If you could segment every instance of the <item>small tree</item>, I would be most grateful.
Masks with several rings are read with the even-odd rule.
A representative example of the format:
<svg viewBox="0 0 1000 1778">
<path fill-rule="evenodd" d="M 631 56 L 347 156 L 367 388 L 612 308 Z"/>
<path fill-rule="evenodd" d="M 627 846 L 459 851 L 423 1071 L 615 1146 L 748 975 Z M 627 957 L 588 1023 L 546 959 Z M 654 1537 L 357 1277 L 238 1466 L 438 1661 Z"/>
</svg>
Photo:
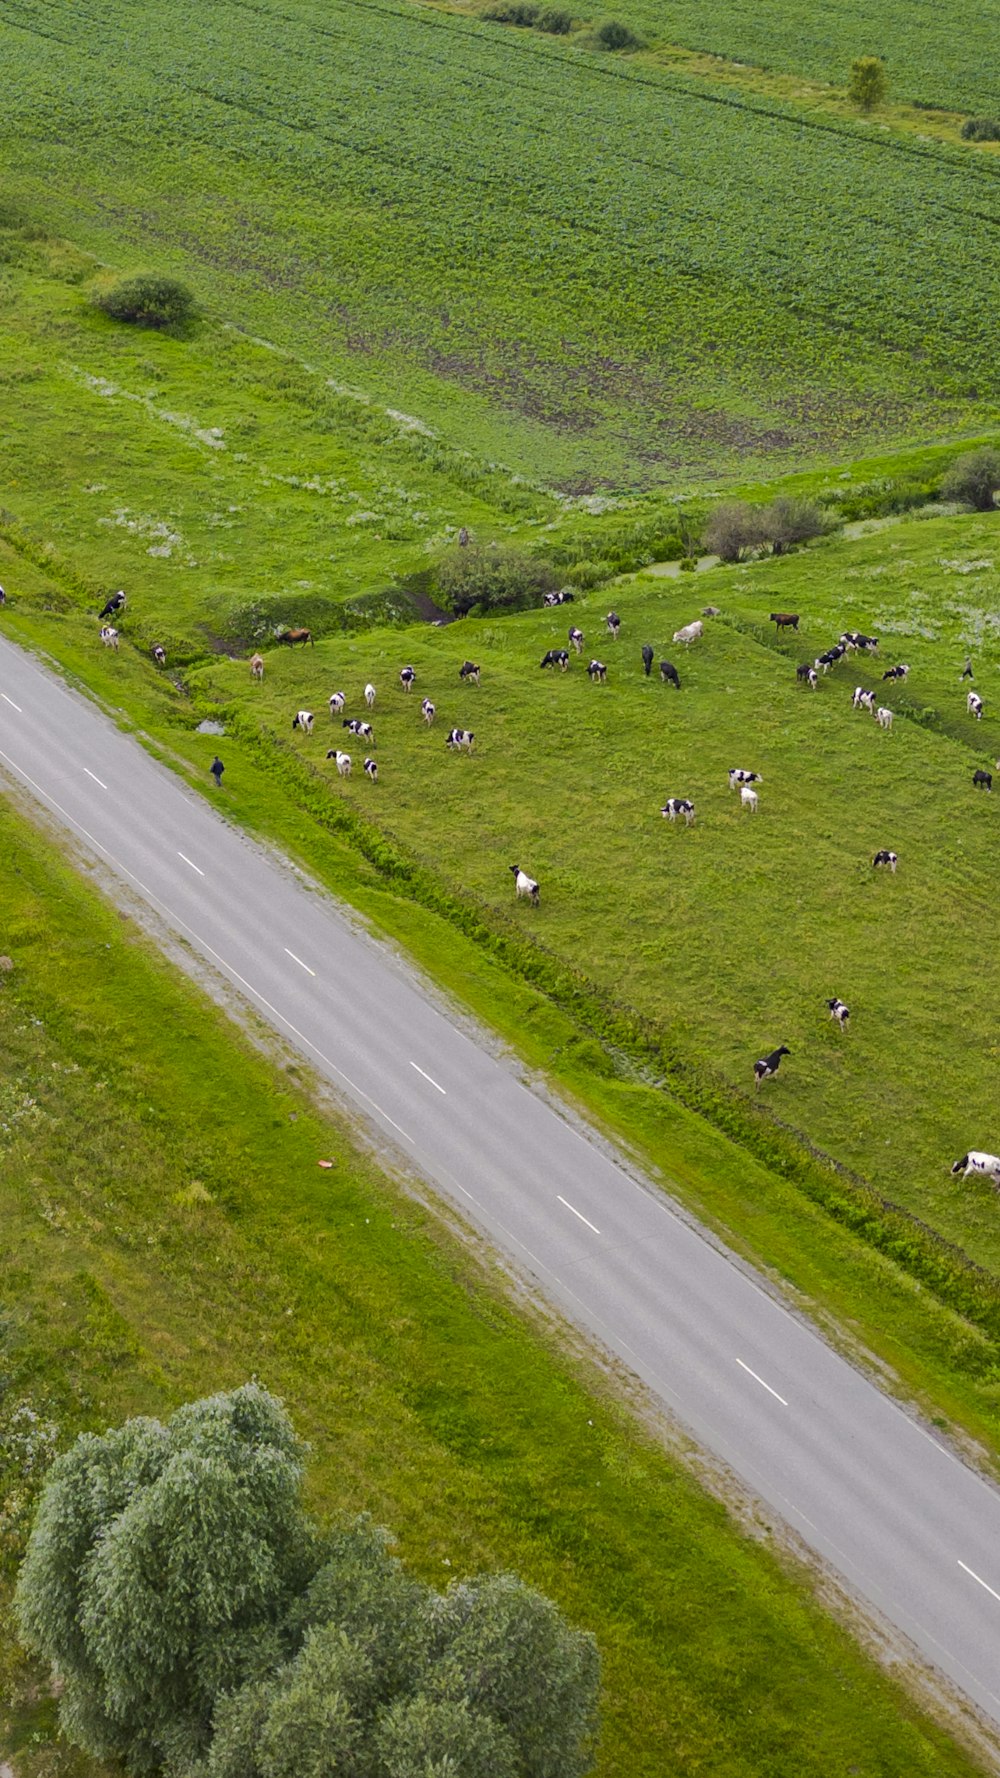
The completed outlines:
<svg viewBox="0 0 1000 1778">
<path fill-rule="evenodd" d="M 852 61 L 848 95 L 849 99 L 863 114 L 868 114 L 884 102 L 888 92 L 888 81 L 884 64 L 880 57 L 862 56 Z"/>
<path fill-rule="evenodd" d="M 558 579 L 551 565 L 511 546 L 492 543 L 485 546 L 472 543 L 463 548 L 455 548 L 442 558 L 438 567 L 438 590 L 446 605 L 458 616 L 466 615 L 475 608 L 483 611 L 520 609 L 539 604 L 545 593 L 557 589 Z"/>
<path fill-rule="evenodd" d="M 767 540 L 760 509 L 742 501 L 725 501 L 714 509 L 705 528 L 704 541 L 705 548 L 725 562 L 735 562 L 744 558 L 752 549 L 760 547 Z"/>
<path fill-rule="evenodd" d="M 963 124 L 961 131 L 961 139 L 980 142 L 991 141 L 1000 141 L 1000 122 L 990 117 L 978 116 L 968 118 Z"/>
<path fill-rule="evenodd" d="M 597 45 L 605 50 L 616 52 L 629 51 L 636 51 L 644 47 L 643 40 L 637 36 L 627 24 L 615 19 L 606 19 L 597 25 L 594 35 Z"/>
<path fill-rule="evenodd" d="M 947 500 L 965 503 L 980 511 L 989 511 L 995 508 L 995 493 L 1000 487 L 1000 451 L 989 446 L 960 456 L 950 467 L 942 481 L 942 496 Z"/>
<path fill-rule="evenodd" d="M 822 535 L 826 527 L 822 510 L 809 499 L 780 496 L 763 509 L 761 516 L 762 529 L 770 542 L 775 555 L 781 555 L 796 545 Z"/>
<path fill-rule="evenodd" d="M 194 298 L 186 286 L 174 279 L 156 274 L 142 274 L 131 278 L 120 280 L 108 289 L 97 290 L 93 295 L 93 304 L 112 319 L 152 328 L 163 328 L 183 325 L 194 313 Z"/>
</svg>

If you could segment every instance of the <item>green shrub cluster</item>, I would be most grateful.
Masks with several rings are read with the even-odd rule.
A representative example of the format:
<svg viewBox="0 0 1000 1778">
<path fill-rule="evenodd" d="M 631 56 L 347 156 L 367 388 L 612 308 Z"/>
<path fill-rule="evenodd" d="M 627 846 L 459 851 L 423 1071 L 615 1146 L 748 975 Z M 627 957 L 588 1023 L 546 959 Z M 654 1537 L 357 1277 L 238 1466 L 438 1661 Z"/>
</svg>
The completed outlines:
<svg viewBox="0 0 1000 1778">
<path fill-rule="evenodd" d="M 474 610 L 480 613 L 522 609 L 539 604 L 545 593 L 556 590 L 558 578 L 550 562 L 508 545 L 472 543 L 450 549 L 439 561 L 437 571 L 437 590 L 442 603 L 459 617 Z"/>
<path fill-rule="evenodd" d="M 941 492 L 946 500 L 960 501 L 979 511 L 994 510 L 996 493 L 1000 486 L 1000 451 L 991 447 L 986 447 L 960 455 L 949 468 L 943 478 Z"/>
<path fill-rule="evenodd" d="M 454 1582 L 444 1595 L 410 1576 L 388 1550 L 389 1537 L 363 1518 L 326 1533 L 301 1506 L 304 1451 L 281 1404 L 255 1383 L 182 1407 L 167 1423 L 140 1417 L 102 1435 L 84 1434 L 55 1462 L 44 1487 L 18 1582 L 17 1614 L 26 1644 L 58 1672 L 60 1722 L 66 1736 L 91 1754 L 152 1778 L 295 1778 L 343 1771 L 359 1778 L 413 1778 L 420 1773 L 462 1772 L 469 1778 L 582 1778 L 592 1763 L 599 1671 L 595 1639 L 566 1625 L 555 1605 L 508 1574 Z"/>
<path fill-rule="evenodd" d="M 764 507 L 744 501 L 732 500 L 722 502 L 712 513 L 705 528 L 704 544 L 707 551 L 730 563 L 739 561 L 761 549 L 769 547 L 775 556 L 784 554 L 797 545 L 822 535 L 828 524 L 817 502 L 799 497 L 779 496 Z"/>
<path fill-rule="evenodd" d="M 963 125 L 961 131 L 962 140 L 982 142 L 991 141 L 1000 141 L 1000 122 L 990 117 L 977 116 L 968 118 Z"/>
<path fill-rule="evenodd" d="M 119 280 L 110 287 L 97 289 L 92 296 L 94 306 L 114 320 L 157 329 L 182 326 L 193 317 L 195 306 L 192 293 L 178 280 L 157 274 L 147 273 Z"/>
<path fill-rule="evenodd" d="M 542 7 L 533 0 L 492 0 L 481 12 L 481 17 L 488 21 L 535 29 L 552 35 L 565 35 L 569 33 L 573 24 L 572 14 L 564 9 L 556 7 Z"/>
<path fill-rule="evenodd" d="M 612 52 L 633 52 L 645 47 L 643 40 L 624 22 L 614 19 L 607 19 L 600 22 L 594 29 L 593 36 L 596 45 L 604 50 Z"/>
</svg>

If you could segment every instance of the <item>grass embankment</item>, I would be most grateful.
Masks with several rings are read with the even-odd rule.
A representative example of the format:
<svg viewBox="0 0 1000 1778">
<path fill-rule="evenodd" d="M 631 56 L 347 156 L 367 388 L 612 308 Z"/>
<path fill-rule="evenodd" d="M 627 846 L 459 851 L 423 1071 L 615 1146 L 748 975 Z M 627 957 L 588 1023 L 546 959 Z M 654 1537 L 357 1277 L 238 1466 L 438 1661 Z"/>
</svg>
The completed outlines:
<svg viewBox="0 0 1000 1778">
<path fill-rule="evenodd" d="M 6 22 L 0 60 L 9 99 L 0 128 L 9 187 L 109 261 L 153 262 L 190 279 L 203 300 L 393 407 L 401 407 L 477 452 L 570 489 L 647 486 L 782 464 L 980 427 L 994 418 L 999 387 L 993 336 L 993 237 L 1000 208 L 1000 160 L 898 136 L 803 104 L 639 61 L 596 54 L 561 40 L 383 0 L 330 17 L 314 0 L 200 6 L 152 0 L 137 40 L 126 0 L 110 0 L 100 13 L 26 0 Z"/>
<path fill-rule="evenodd" d="M 285 1398 L 313 1448 L 309 1479 L 320 1511 L 369 1509 L 398 1530 L 404 1555 L 435 1582 L 485 1565 L 514 1565 L 599 1635 L 607 1690 L 600 1773 L 611 1773 L 858 1774 L 969 1773 L 973 1766 L 831 1622 L 793 1571 L 733 1523 L 552 1341 L 521 1320 L 463 1248 L 393 1186 L 338 1125 L 309 1106 L 294 1069 L 282 1073 L 250 1050 L 205 999 L 178 980 L 129 923 L 88 889 L 4 806 L 0 926 L 15 968 L 0 980 L 0 1022 L 5 1059 L 0 1126 L 0 1241 L 5 1319 L 2 1410 L 7 1583 L 23 1528 L 17 1410 L 26 1402 L 66 1440 L 78 1429 L 152 1411 L 256 1374 Z M 6 1741 L 22 1778 L 90 1769 L 50 1745 L 51 1712 L 5 1643 Z"/>
</svg>

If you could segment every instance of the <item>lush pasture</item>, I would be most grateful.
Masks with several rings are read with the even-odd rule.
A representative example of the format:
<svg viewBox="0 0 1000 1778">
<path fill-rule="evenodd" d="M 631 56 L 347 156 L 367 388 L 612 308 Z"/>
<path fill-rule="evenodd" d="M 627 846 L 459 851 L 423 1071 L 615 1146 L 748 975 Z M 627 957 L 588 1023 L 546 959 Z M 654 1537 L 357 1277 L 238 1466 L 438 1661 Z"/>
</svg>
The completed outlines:
<svg viewBox="0 0 1000 1778">
<path fill-rule="evenodd" d="M 59 1439 L 259 1376 L 284 1397 L 311 1446 L 312 1503 L 322 1512 L 369 1509 L 399 1532 L 404 1556 L 434 1583 L 483 1567 L 515 1566 L 599 1635 L 607 1691 L 599 1774 L 790 1778 L 852 1770 L 865 1778 L 969 1773 L 974 1768 L 834 1624 L 764 1542 L 750 1539 L 566 1357 L 509 1309 L 475 1265 L 302 1095 L 296 1068 L 284 1076 L 236 1040 L 221 1015 L 145 947 L 131 924 L 98 899 L 7 809 L 0 811 L 0 920 L 15 969 L 0 979 L 0 1026 L 6 1067 L 0 1089 L 0 1240 L 4 1317 L 0 1433 L 0 1750 L 16 1752 L 21 1778 L 95 1772 L 50 1741 L 51 1715 L 8 1642 L 7 1589 L 26 1520 L 24 1457 L 45 1454 L 48 1424 Z"/>
<path fill-rule="evenodd" d="M 992 156 L 941 149 L 675 74 L 649 61 L 632 65 L 560 42 L 386 0 L 332 12 L 315 1 L 146 5 L 140 32 L 128 0 L 83 10 L 72 0 L 21 0 L 5 10 L 0 53 L 6 100 L 0 128 L 8 190 L 119 265 L 125 257 L 188 274 L 205 302 L 488 455 L 575 487 L 665 480 L 962 428 L 981 422 L 997 401 L 995 229 L 1000 209 L 1000 163 Z"/>
<path fill-rule="evenodd" d="M 224 695 L 237 697 L 291 741 L 291 715 L 301 705 L 318 711 L 315 735 L 296 744 L 330 779 L 330 795 L 346 798 L 484 902 L 506 907 L 512 896 L 507 864 L 518 861 L 542 881 L 542 908 L 517 914 L 546 947 L 575 961 L 611 995 L 657 1017 L 681 1047 L 748 1088 L 755 1057 L 783 1041 L 794 1053 L 767 1095 L 777 1114 L 993 1268 L 1000 1267 L 996 1198 L 986 1187 L 954 1184 L 947 1167 L 968 1147 L 1000 1150 L 997 1006 L 1000 989 L 1000 798 L 974 791 L 971 772 L 1000 755 L 1000 651 L 992 554 L 1000 543 L 1000 519 L 921 521 L 779 563 L 668 583 L 636 582 L 615 592 L 624 627 L 617 646 L 605 633 L 598 597 L 555 612 L 404 635 L 371 634 L 324 647 L 312 658 L 271 657 L 265 686 L 251 689 L 240 667 L 207 670 Z M 330 690 L 345 688 L 354 715 L 369 674 L 380 691 L 374 721 L 381 778 L 340 782 L 323 755 L 345 739 L 324 708 Z M 855 659 L 836 668 L 815 694 L 795 684 L 794 662 L 816 655 L 847 626 L 882 634 L 882 667 Z M 583 626 L 588 646 L 566 676 L 540 671 L 542 650 L 564 639 L 570 618 Z M 891 734 L 849 707 L 854 684 L 873 684 L 898 713 Z M 642 677 L 639 648 L 647 639 L 679 664 L 682 693 Z M 724 610 L 689 653 L 668 638 L 709 596 Z M 744 812 L 726 777 L 734 764 L 762 772 L 759 814 Z M 968 717 L 959 673 L 970 648 L 988 713 L 980 724 Z M 778 653 L 766 617 L 776 607 L 803 611 L 800 638 Z M 696 825 L 671 827 L 657 812 L 668 794 L 695 800 Z M 477 732 L 473 758 L 448 753 L 443 734 L 454 723 Z M 828 1021 L 823 1000 L 835 994 L 852 1005 L 851 1030 L 844 1035 Z M 896 658 L 912 665 L 905 688 L 882 688 L 880 671 Z M 897 877 L 872 873 L 870 857 L 884 846 L 901 854 Z M 482 687 L 461 688 L 456 669 L 466 654 L 483 665 Z M 608 685 L 590 685 L 583 668 L 591 651 L 609 663 Z M 404 659 L 417 668 L 415 693 L 403 696 L 395 677 Z M 419 718 L 420 693 L 437 703 L 438 723 L 429 732 Z M 761 640 L 734 625 L 760 625 Z"/>
</svg>

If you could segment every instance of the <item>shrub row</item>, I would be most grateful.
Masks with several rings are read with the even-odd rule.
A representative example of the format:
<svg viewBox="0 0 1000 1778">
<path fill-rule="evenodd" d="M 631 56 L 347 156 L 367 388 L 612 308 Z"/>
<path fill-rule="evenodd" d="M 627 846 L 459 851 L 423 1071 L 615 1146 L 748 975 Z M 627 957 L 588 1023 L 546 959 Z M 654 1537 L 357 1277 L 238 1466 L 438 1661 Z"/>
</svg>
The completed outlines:
<svg viewBox="0 0 1000 1778">
<path fill-rule="evenodd" d="M 677 1054 L 666 1031 L 633 1009 L 615 1003 L 587 977 L 473 897 L 444 889 L 436 875 L 372 822 L 330 794 L 320 774 L 273 731 L 260 727 L 235 706 L 225 711 L 226 725 L 259 766 L 279 777 L 298 805 L 329 831 L 353 845 L 378 874 L 402 894 L 441 917 L 568 1016 L 602 1048 L 618 1072 L 626 1060 L 648 1082 L 696 1114 L 778 1176 L 794 1185 L 814 1204 L 924 1285 L 939 1301 L 968 1320 L 1000 1347 L 1000 1281 L 910 1212 L 881 1195 L 869 1183 L 823 1153 L 725 1081 Z M 969 1370 L 1000 1359 L 1000 1351 L 992 1355 L 963 1356 Z"/>
</svg>

